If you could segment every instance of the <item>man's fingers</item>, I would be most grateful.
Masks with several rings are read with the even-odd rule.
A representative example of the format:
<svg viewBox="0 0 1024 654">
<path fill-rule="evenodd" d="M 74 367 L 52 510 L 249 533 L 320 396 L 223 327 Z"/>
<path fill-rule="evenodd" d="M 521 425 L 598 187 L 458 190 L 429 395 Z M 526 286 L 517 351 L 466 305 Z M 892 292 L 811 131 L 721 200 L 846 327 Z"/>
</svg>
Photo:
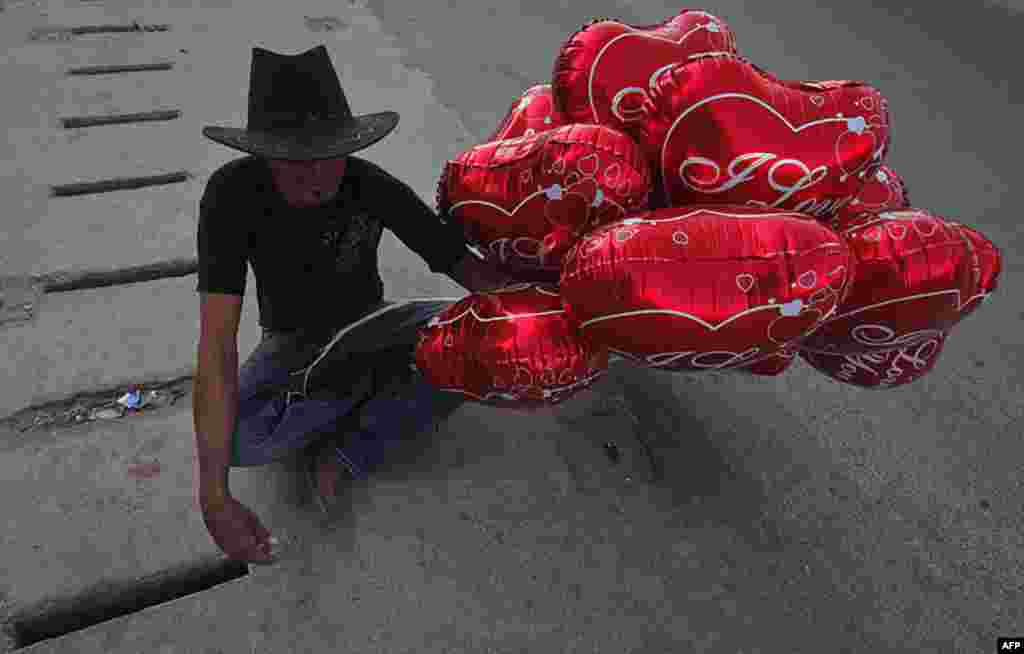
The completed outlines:
<svg viewBox="0 0 1024 654">
<path fill-rule="evenodd" d="M 272 557 L 276 555 L 280 544 L 278 540 L 272 536 L 264 540 L 260 541 L 256 548 L 259 553 L 269 555 Z"/>
<path fill-rule="evenodd" d="M 230 555 L 229 558 L 240 562 L 244 562 L 250 564 L 268 564 L 276 562 L 276 554 L 269 542 L 263 542 L 246 548 L 240 552 Z"/>
<path fill-rule="evenodd" d="M 256 548 L 256 553 L 255 557 L 250 559 L 250 563 L 263 564 L 276 563 L 276 554 L 272 546 L 269 542 L 265 542 Z"/>
</svg>

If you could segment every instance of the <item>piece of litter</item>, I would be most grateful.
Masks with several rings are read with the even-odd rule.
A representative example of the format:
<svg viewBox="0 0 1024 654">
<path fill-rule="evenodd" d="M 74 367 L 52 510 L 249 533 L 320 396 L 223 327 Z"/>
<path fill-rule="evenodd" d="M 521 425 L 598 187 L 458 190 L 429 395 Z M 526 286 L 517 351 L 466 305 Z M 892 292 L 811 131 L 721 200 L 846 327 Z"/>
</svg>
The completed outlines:
<svg viewBox="0 0 1024 654">
<path fill-rule="evenodd" d="M 93 419 L 116 419 L 122 417 L 123 413 L 119 410 L 114 408 L 106 408 L 93 411 L 90 417 Z"/>
<path fill-rule="evenodd" d="M 620 457 L 620 453 L 616 444 L 611 441 L 607 441 L 603 446 L 607 457 L 614 463 L 618 463 Z"/>
<path fill-rule="evenodd" d="M 155 407 L 160 404 L 161 396 L 160 391 L 151 390 L 140 396 L 140 402 L 136 408 Z"/>
<path fill-rule="evenodd" d="M 128 408 L 139 408 L 141 401 L 141 396 L 138 390 L 134 390 L 124 395 L 116 401 L 119 404 Z"/>
</svg>

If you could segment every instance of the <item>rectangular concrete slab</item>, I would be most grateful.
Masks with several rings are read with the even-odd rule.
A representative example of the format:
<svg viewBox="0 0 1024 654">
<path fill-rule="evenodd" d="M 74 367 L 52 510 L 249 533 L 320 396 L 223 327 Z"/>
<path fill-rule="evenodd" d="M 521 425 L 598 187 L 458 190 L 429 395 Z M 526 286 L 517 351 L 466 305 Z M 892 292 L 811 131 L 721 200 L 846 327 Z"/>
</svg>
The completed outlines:
<svg viewBox="0 0 1024 654">
<path fill-rule="evenodd" d="M 199 334 L 199 295 L 195 291 L 196 277 L 192 275 L 130 285 L 43 295 L 31 321 L 12 325 L 0 331 L 0 356 L 8 363 L 0 374 L 0 382 L 5 390 L 0 401 L 0 416 L 7 416 L 26 407 L 69 398 L 77 393 L 118 386 L 128 381 L 156 381 L 191 374 L 194 367 Z M 250 271 L 247 283 L 249 289 L 243 302 L 243 315 L 239 330 L 239 353 L 243 359 L 255 346 L 261 336 L 255 290 L 255 281 Z"/>
</svg>

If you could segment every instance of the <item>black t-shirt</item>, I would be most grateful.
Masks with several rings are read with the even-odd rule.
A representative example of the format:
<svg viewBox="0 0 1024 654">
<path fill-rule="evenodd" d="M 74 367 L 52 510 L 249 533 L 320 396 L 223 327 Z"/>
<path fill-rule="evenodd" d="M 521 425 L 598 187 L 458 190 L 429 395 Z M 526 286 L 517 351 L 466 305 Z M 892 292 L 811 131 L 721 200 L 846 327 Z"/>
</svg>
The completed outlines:
<svg viewBox="0 0 1024 654">
<path fill-rule="evenodd" d="M 273 330 L 313 327 L 335 328 L 347 325 L 383 298 L 383 285 L 379 274 L 377 252 L 383 228 L 388 228 L 407 246 L 422 257 L 433 272 L 446 273 L 467 252 L 461 228 L 442 221 L 409 186 L 370 161 L 349 154 L 345 174 L 339 192 L 326 206 L 299 209 L 288 206 L 273 184 L 267 160 L 250 155 L 229 162 L 211 174 L 201 200 L 197 232 L 198 264 L 197 292 L 224 293 L 244 296 L 248 262 L 256 280 L 261 327 Z"/>
</svg>

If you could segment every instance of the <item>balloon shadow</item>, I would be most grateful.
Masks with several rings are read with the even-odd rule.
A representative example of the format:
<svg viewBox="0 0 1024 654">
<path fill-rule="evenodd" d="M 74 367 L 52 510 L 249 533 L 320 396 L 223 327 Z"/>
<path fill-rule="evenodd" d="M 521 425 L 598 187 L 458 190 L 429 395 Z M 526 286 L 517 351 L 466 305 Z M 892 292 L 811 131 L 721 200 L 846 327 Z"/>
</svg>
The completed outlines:
<svg viewBox="0 0 1024 654">
<path fill-rule="evenodd" d="M 758 550 L 777 551 L 783 545 L 777 524 L 769 518 L 770 491 L 755 472 L 738 460 L 730 444 L 722 440 L 720 427 L 701 395 L 707 393 L 708 376 L 699 374 L 687 375 L 623 364 L 610 370 L 609 378 L 600 392 L 620 394 L 637 422 L 637 437 L 644 440 L 654 460 L 655 473 L 649 483 L 654 493 L 652 499 L 671 512 L 681 527 L 718 526 L 731 528 Z M 748 424 L 750 432 L 756 434 L 759 428 L 756 424 Z"/>
</svg>

